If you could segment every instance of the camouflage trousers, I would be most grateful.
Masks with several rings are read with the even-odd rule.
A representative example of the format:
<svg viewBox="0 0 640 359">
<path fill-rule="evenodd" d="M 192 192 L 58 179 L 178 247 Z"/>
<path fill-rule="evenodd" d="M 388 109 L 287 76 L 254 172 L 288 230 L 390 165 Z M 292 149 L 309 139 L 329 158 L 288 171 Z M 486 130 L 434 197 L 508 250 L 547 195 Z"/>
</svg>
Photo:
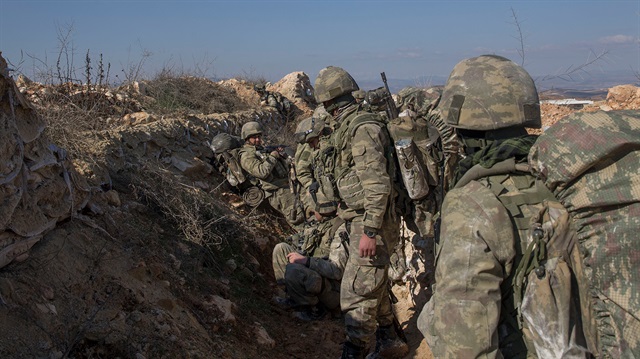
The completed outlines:
<svg viewBox="0 0 640 359">
<path fill-rule="evenodd" d="M 277 283 L 285 286 L 287 293 L 296 306 L 312 306 L 321 303 L 328 309 L 335 309 L 340 305 L 339 298 L 340 283 L 336 280 L 332 280 L 323 277 L 317 272 L 302 265 L 289 263 L 286 255 L 297 250 L 295 247 L 287 243 L 278 243 L 274 249 L 272 259 L 274 274 Z"/>
<path fill-rule="evenodd" d="M 306 224 L 296 225 L 301 230 L 291 237 L 293 243 L 289 243 L 285 242 L 277 244 L 274 248 L 272 255 L 272 263 L 277 284 L 284 284 L 285 272 L 285 268 L 288 263 L 287 254 L 298 251 L 298 244 L 305 251 L 304 255 L 310 255 L 314 257 L 328 257 L 330 249 L 329 247 L 332 239 L 333 232 L 331 231 L 334 221 L 331 220 L 320 223 L 314 221 L 313 224 Z"/>
<path fill-rule="evenodd" d="M 389 290 L 388 270 L 390 261 L 390 254 L 399 239 L 399 224 L 387 214 L 380 232 L 376 237 L 377 243 L 376 256 L 372 258 L 364 258 L 359 256 L 359 245 L 364 229 L 361 216 L 353 219 L 348 228 L 350 241 L 349 248 L 349 259 L 346 265 L 340 291 L 340 302 L 342 310 L 345 315 L 345 323 L 346 333 L 349 341 L 357 346 L 367 347 L 376 329 L 376 325 L 387 326 L 393 324 L 393 315 Z"/>
<path fill-rule="evenodd" d="M 321 302 L 327 309 L 331 310 L 339 307 L 340 303 L 340 282 L 323 277 L 317 272 L 299 264 L 287 264 L 285 272 L 285 284 L 287 292 L 291 300 L 298 306 L 313 306 Z"/>
</svg>

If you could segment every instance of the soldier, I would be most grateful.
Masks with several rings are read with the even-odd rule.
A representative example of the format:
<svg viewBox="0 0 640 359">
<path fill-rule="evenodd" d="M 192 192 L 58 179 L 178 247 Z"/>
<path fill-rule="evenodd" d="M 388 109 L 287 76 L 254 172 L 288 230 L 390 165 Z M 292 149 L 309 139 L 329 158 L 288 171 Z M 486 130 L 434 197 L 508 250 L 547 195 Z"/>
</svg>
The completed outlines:
<svg viewBox="0 0 640 359">
<path fill-rule="evenodd" d="M 335 211 L 322 214 L 314 210 L 321 207 L 323 196 L 309 195 L 309 212 L 313 219 L 309 221 L 309 226 L 300 234 L 301 243 L 296 247 L 296 243 L 278 243 L 274 249 L 272 258 L 276 282 L 286 287 L 288 298 L 276 300 L 283 306 L 293 308 L 297 318 L 304 320 L 320 319 L 326 309 L 339 316 L 340 309 L 339 294 L 340 282 L 347 257 L 347 251 L 342 242 L 347 238 L 343 220 L 335 216 Z M 301 180 L 303 192 L 307 192 L 314 182 L 312 164 L 314 151 L 318 149 L 320 138 L 325 132 L 324 121 L 314 118 L 307 118 L 298 125 L 295 135 L 299 145 L 298 150 L 303 149 L 300 156 L 304 161 L 297 161 L 297 169 L 305 174 L 302 178 L 298 175 Z"/>
<path fill-rule="evenodd" d="M 360 90 L 357 90 L 352 93 L 355 100 L 357 104 L 363 103 L 365 99 L 365 94 L 366 94 L 364 90 L 358 89 Z"/>
<path fill-rule="evenodd" d="M 296 230 L 300 229 L 300 226 L 304 220 L 304 212 L 297 204 L 296 196 L 290 188 L 289 177 L 289 171 L 285 156 L 282 151 L 274 150 L 269 153 L 264 153 L 262 138 L 263 127 L 257 122 L 253 121 L 244 124 L 241 130 L 241 136 L 245 142 L 243 146 L 239 151 L 240 165 L 247 173 L 259 180 L 259 185 L 265 193 L 265 197 L 273 208 L 282 214 L 290 225 Z"/>
<path fill-rule="evenodd" d="M 455 66 L 446 84 L 440 104 L 442 117 L 447 124 L 456 128 L 464 146 L 466 157 L 459 162 L 454 181 L 455 187 L 446 194 L 442 207 L 442 231 L 438 244 L 434 294 L 421 313 L 418 324 L 436 358 L 498 358 L 535 357 L 535 351 L 529 353 L 523 341 L 523 334 L 514 316 L 514 295 L 510 284 L 522 253 L 523 234 L 511 226 L 525 222 L 532 213 L 529 205 L 540 202 L 539 198 L 527 198 L 536 179 L 526 172 L 516 172 L 492 176 L 486 175 L 472 181 L 464 181 L 460 178 L 471 169 L 489 168 L 504 161 L 525 162 L 530 149 L 537 137 L 527 134 L 526 127 L 539 128 L 541 124 L 538 94 L 533 80 L 523 68 L 503 57 L 486 55 L 461 61 Z M 522 198 L 528 202 L 515 208 L 524 218 L 515 218 L 497 196 L 506 194 L 515 203 Z"/>
<path fill-rule="evenodd" d="M 321 155 L 329 157 L 319 162 L 334 165 L 324 168 L 325 176 L 331 176 L 334 180 L 323 182 L 334 187 L 322 189 L 336 194 L 340 202 L 337 215 L 344 220 L 349 234 L 349 257 L 341 285 L 340 300 L 345 319 L 347 339 L 343 347 L 342 358 L 364 358 L 377 323 L 376 349 L 368 358 L 391 358 L 404 356 L 408 351 L 408 345 L 398 337 L 393 324 L 394 318 L 390 300 L 387 274 L 390 253 L 399 239 L 399 222 L 393 210 L 394 196 L 391 172 L 394 167 L 387 157 L 391 148 L 391 142 L 383 120 L 377 115 L 366 110 L 356 102 L 352 93 L 360 89 L 354 79 L 342 68 L 330 66 L 321 70 L 315 81 L 315 94 L 317 102 L 322 104 L 338 125 L 330 139 L 334 151 L 322 150 Z"/>
<path fill-rule="evenodd" d="M 262 105 L 271 107 L 278 111 L 278 112 L 284 119 L 289 120 L 292 115 L 292 105 L 290 101 L 283 95 L 278 92 L 267 91 L 264 84 L 259 84 L 254 86 L 254 90 L 260 95 L 260 100 Z"/>
</svg>

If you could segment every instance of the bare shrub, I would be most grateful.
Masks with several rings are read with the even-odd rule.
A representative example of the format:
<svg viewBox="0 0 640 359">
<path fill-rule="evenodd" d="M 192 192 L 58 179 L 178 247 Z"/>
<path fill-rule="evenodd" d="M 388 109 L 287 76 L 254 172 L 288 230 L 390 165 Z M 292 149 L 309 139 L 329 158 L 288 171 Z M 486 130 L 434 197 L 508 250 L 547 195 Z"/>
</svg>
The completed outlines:
<svg viewBox="0 0 640 359">
<path fill-rule="evenodd" d="M 243 70 L 241 74 L 235 76 L 233 77 L 239 80 L 244 81 L 252 85 L 264 85 L 268 83 L 268 81 L 264 75 L 258 74 L 254 68 L 250 68 L 249 70 Z"/>
<path fill-rule="evenodd" d="M 174 223 L 184 235 L 186 240 L 201 245 L 222 245 L 223 237 L 219 231 L 224 222 L 225 217 L 220 209 L 215 205 L 217 201 L 215 197 L 208 193 L 197 188 L 187 185 L 174 173 L 162 167 L 159 162 L 151 161 L 144 161 L 132 175 L 131 184 L 139 196 L 156 205 L 166 217 Z"/>
</svg>

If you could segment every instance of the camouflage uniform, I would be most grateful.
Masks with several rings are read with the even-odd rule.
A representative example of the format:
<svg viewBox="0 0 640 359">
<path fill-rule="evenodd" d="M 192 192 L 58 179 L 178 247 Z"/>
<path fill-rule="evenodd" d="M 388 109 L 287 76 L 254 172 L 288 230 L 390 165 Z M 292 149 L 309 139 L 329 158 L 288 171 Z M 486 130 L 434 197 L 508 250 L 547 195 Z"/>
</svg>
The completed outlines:
<svg viewBox="0 0 640 359">
<path fill-rule="evenodd" d="M 534 191 L 535 178 L 526 172 L 497 175 L 484 175 L 468 182 L 463 175 L 473 173 L 472 168 L 494 168 L 504 163 L 523 163 L 536 137 L 527 135 L 524 127 L 540 127 L 540 118 L 538 96 L 532 79 L 521 67 L 506 59 L 495 56 L 482 56 L 463 61 L 455 67 L 445 87 L 441 103 L 444 119 L 449 125 L 474 132 L 460 132 L 466 147 L 467 157 L 459 162 L 456 187 L 447 193 L 441 209 L 442 230 L 436 250 L 436 267 L 434 293 L 419 317 L 418 326 L 423 333 L 435 357 L 450 358 L 513 358 L 536 357 L 535 350 L 527 350 L 523 333 L 517 322 L 512 284 L 514 272 L 527 246 L 526 237 L 519 229 L 523 218 L 514 218 L 501 199 L 507 196 L 515 201 Z M 538 202 L 518 206 L 520 216 L 527 219 L 532 217 Z"/>
<path fill-rule="evenodd" d="M 305 213 L 307 217 L 311 215 L 310 212 L 315 206 L 313 200 L 309 194 L 308 190 L 313 180 L 313 173 L 312 164 L 314 151 L 308 143 L 302 143 L 297 146 L 294 159 L 296 171 L 296 177 L 300 185 L 300 198 L 305 208 Z"/>
<path fill-rule="evenodd" d="M 520 238 L 514 235 L 509 213 L 488 186 L 498 183 L 515 196 L 520 193 L 514 183 L 521 179 L 506 175 L 501 184 L 496 178 L 484 178 L 479 181 L 473 181 L 461 188 L 456 188 L 447 193 L 442 208 L 442 230 L 437 253 L 434 294 L 420 317 L 421 327 L 435 357 L 451 358 L 474 357 L 498 358 L 503 357 L 518 357 L 516 352 L 511 356 L 499 351 L 499 324 L 513 313 L 503 313 L 503 300 L 509 300 L 509 286 L 500 287 L 512 274 L 516 255 L 521 255 Z M 505 326 L 504 330 L 512 330 Z"/>
<path fill-rule="evenodd" d="M 287 254 L 300 250 L 289 243 L 280 243 L 275 246 L 272 257 L 275 277 L 277 282 L 285 285 L 290 300 L 298 307 L 314 306 L 321 302 L 327 309 L 332 310 L 339 307 L 339 298 L 340 282 L 347 259 L 348 253 L 342 241 L 341 232 L 345 232 L 344 223 L 336 216 L 334 219 L 321 223 L 317 230 L 322 237 L 317 249 L 310 253 L 304 253 L 309 257 L 308 266 L 300 264 L 288 262 Z"/>
<path fill-rule="evenodd" d="M 309 218 L 303 231 L 291 237 L 293 243 L 278 243 L 274 249 L 272 259 L 275 278 L 278 284 L 286 285 L 287 293 L 291 302 L 297 307 L 307 307 L 317 305 L 319 300 L 327 309 L 337 309 L 339 305 L 339 285 L 346 259 L 346 249 L 341 243 L 340 233 L 345 231 L 343 221 L 331 213 L 325 213 L 319 222 L 315 217 L 314 212 L 318 206 L 316 202 L 322 203 L 323 198 L 313 197 L 309 194 L 309 189 L 314 181 L 313 161 L 317 152 L 307 141 L 324 136 L 325 123 L 322 119 L 309 118 L 302 121 L 298 126 L 295 136 L 299 144 L 296 151 L 295 158 L 297 179 L 300 184 L 300 195 L 304 197 L 305 212 Z M 288 254 L 294 252 L 298 252 L 310 258 L 309 267 L 295 263 L 289 263 Z"/>
<path fill-rule="evenodd" d="M 343 348 L 343 357 L 361 357 L 376 329 L 376 323 L 381 327 L 389 328 L 394 321 L 389 294 L 388 277 L 389 255 L 399 239 L 399 222 L 393 210 L 394 194 L 391 174 L 392 166 L 387 159 L 392 148 L 390 138 L 382 118 L 358 105 L 351 93 L 359 89 L 352 77 L 341 68 L 328 67 L 320 71 L 315 83 L 316 100 L 324 104 L 329 113 L 334 113 L 337 127 L 329 139 L 335 150 L 335 161 L 333 175 L 340 202 L 337 214 L 346 221 L 349 234 L 349 257 L 342 281 L 340 302 L 345 318 L 346 332 L 348 339 Z M 360 257 L 360 241 L 364 235 L 375 240 L 375 256 Z"/>
<path fill-rule="evenodd" d="M 367 347 L 370 336 L 376 331 L 376 321 L 381 326 L 391 325 L 393 320 L 389 295 L 387 271 L 389 263 L 389 256 L 399 239 L 399 223 L 391 209 L 393 198 L 391 178 L 388 172 L 386 153 L 390 145 L 390 140 L 385 127 L 377 124 L 363 124 L 358 127 L 352 135 L 350 147 L 336 142 L 336 148 L 344 148 L 338 155 L 336 168 L 350 168 L 351 175 L 356 175 L 362 187 L 364 203 L 361 208 L 352 208 L 342 202 L 338 210 L 338 216 L 349 222 L 350 254 L 341 287 L 341 305 L 345 315 L 346 331 L 350 341 L 358 346 Z M 372 258 L 359 256 L 360 240 L 365 231 L 365 227 L 377 229 L 376 242 L 376 255 Z M 356 106 L 346 108 L 337 133 L 348 130 L 351 121 L 361 114 Z M 338 189 L 344 201 L 345 192 L 350 191 L 340 185 L 342 181 L 338 180 Z"/>
<path fill-rule="evenodd" d="M 283 118 L 288 119 L 291 114 L 291 103 L 285 96 L 278 92 L 267 91 L 264 85 L 257 85 L 253 88 L 259 93 L 260 97 L 261 104 L 271 107 L 279 112 Z"/>
<path fill-rule="evenodd" d="M 280 159 L 274 157 L 267 153 L 260 152 L 256 147 L 246 143 L 239 151 L 240 163 L 241 167 L 248 173 L 259 180 L 260 186 L 265 192 L 266 197 L 273 208 L 282 214 L 290 225 L 295 228 L 298 228 L 304 217 L 300 210 L 296 206 L 296 198 L 289 188 L 288 171 Z"/>
</svg>

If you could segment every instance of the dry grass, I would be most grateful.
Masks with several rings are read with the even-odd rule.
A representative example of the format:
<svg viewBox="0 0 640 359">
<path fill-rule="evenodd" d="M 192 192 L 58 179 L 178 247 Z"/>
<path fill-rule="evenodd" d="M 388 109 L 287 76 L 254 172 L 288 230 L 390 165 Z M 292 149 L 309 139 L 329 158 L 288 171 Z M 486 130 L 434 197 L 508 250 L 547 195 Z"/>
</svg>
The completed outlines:
<svg viewBox="0 0 640 359">
<path fill-rule="evenodd" d="M 243 100 L 238 97 L 232 89 L 220 85 L 207 79 L 188 76 L 173 76 L 169 73 L 160 73 L 155 79 L 145 82 L 147 95 L 142 101 L 145 108 L 154 113 L 162 115 L 170 114 L 177 115 L 184 115 L 192 113 L 202 113 L 206 114 L 217 113 L 226 113 L 248 109 L 249 107 Z"/>
<path fill-rule="evenodd" d="M 145 161 L 131 177 L 131 185 L 139 197 L 156 206 L 169 220 L 173 222 L 184 235 L 186 240 L 199 245 L 207 246 L 223 244 L 223 238 L 219 230 L 225 219 L 223 211 L 216 206 L 217 198 L 200 189 L 184 184 L 175 173 L 163 168 L 162 164 L 154 161 Z"/>
</svg>

